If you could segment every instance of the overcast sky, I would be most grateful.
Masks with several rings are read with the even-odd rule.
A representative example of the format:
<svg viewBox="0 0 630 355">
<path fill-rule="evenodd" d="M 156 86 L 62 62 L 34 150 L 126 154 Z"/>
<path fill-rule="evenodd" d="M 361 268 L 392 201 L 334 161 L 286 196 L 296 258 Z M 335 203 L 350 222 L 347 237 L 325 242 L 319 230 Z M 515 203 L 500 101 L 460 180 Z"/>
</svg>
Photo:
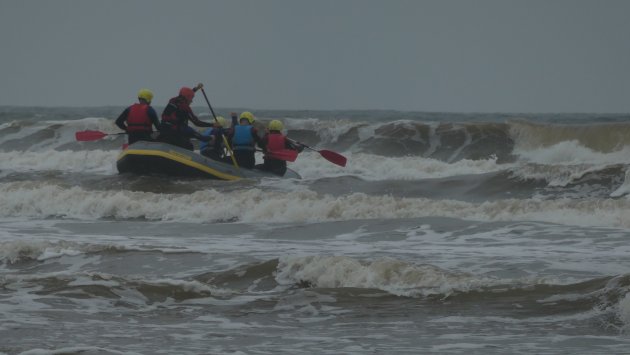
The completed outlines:
<svg viewBox="0 0 630 355">
<path fill-rule="evenodd" d="M 630 112 L 630 1 L 528 0 L 406 0 L 222 0 L 218 1 L 156 0 L 107 1 L 103 0 L 0 0 L 0 105 L 79 106 L 131 105 L 139 88 L 147 87 L 155 92 L 154 105 L 163 105 L 183 86 L 203 82 L 214 106 L 268 109 L 382 109 L 461 112 Z"/>
</svg>

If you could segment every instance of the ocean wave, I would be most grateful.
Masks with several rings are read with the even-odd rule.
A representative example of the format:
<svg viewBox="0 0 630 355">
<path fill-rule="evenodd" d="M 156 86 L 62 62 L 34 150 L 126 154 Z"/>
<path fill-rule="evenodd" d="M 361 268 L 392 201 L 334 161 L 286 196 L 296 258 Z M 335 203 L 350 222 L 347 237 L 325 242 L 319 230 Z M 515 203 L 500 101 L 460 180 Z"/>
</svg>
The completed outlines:
<svg viewBox="0 0 630 355">
<path fill-rule="evenodd" d="M 297 140 L 318 148 L 333 149 L 348 153 L 362 153 L 388 157 L 416 157 L 429 158 L 449 163 L 465 160 L 481 160 L 496 159 L 500 164 L 517 160 L 516 153 L 529 160 L 534 155 L 546 154 L 548 160 L 573 162 L 586 159 L 589 154 L 612 154 L 609 158 L 616 158 L 615 162 L 627 162 L 627 154 L 619 153 L 630 146 L 630 124 L 619 122 L 613 123 L 563 124 L 529 121 L 522 119 L 505 120 L 504 122 L 462 121 L 445 122 L 399 119 L 395 116 L 389 120 L 370 121 L 346 118 L 329 119 L 315 118 L 294 118 L 285 120 L 288 135 Z M 83 130 L 97 130 L 109 133 L 120 133 L 112 118 L 98 117 L 87 117 L 82 119 L 66 120 L 11 121 L 0 125 L 0 151 L 78 150 L 118 149 L 124 141 L 124 135 L 110 136 L 98 141 L 88 142 L 76 142 L 74 133 Z M 255 123 L 263 133 L 267 119 L 263 118 Z M 593 161 L 598 156 L 592 156 L 588 161 Z M 562 142 L 571 142 L 562 147 Z"/>
<path fill-rule="evenodd" d="M 120 129 L 115 126 L 113 120 L 99 117 L 88 117 L 77 120 L 47 121 L 29 121 L 11 122 L 0 126 L 0 151 L 34 151 L 57 150 L 85 150 L 106 149 L 109 147 L 120 147 L 125 136 L 111 136 L 97 142 L 77 142 L 75 136 L 75 132 L 89 129 L 103 131 L 107 133 L 120 133 Z"/>
<path fill-rule="evenodd" d="M 50 240 L 27 240 L 23 239 L 0 242 L 0 262 L 4 262 L 10 264 L 19 264 L 34 261 L 42 262 L 47 260 L 54 259 L 64 256 L 71 256 L 95 254 L 115 254 L 126 253 L 131 251 L 156 252 L 167 254 L 182 253 L 195 253 L 199 251 L 195 250 L 190 250 L 179 247 L 175 248 L 146 245 L 118 245 L 111 243 L 103 243 L 99 244 L 91 243 L 81 243 L 59 239 L 54 241 L 51 237 Z"/>
<path fill-rule="evenodd" d="M 533 150 L 552 146 L 562 142 L 576 141 L 580 145 L 596 152 L 607 153 L 615 152 L 627 146 L 630 146 L 630 124 L 626 123 L 599 123 L 577 124 L 554 124 L 537 122 L 533 122 L 522 120 L 509 121 L 509 130 L 510 136 L 515 140 L 515 149 L 522 150 Z"/>
<path fill-rule="evenodd" d="M 597 151 L 587 147 L 575 140 L 570 140 L 557 143 L 549 146 L 527 149 L 517 148 L 514 153 L 519 158 L 519 163 L 534 163 L 548 165 L 570 165 L 589 164 L 598 166 L 614 164 L 630 164 L 630 146 L 625 146 L 621 149 L 608 152 Z"/>
<path fill-rule="evenodd" d="M 589 154 L 576 156 L 574 147 L 568 147 L 568 151 L 574 152 L 574 158 L 563 162 L 554 163 L 555 159 L 545 159 L 547 150 L 525 154 L 522 163 L 499 164 L 495 158 L 483 160 L 471 160 L 465 159 L 450 163 L 429 158 L 413 157 L 392 157 L 385 159 L 377 155 L 362 153 L 347 153 L 348 163 L 345 168 L 332 164 L 314 152 L 303 152 L 295 163 L 290 164 L 291 168 L 297 171 L 307 180 L 348 176 L 354 176 L 366 181 L 388 181 L 393 180 L 416 181 L 457 176 L 485 174 L 506 170 L 511 171 L 514 177 L 522 180 L 533 179 L 546 181 L 549 186 L 565 186 L 580 179 L 585 175 L 602 172 L 624 166 L 619 161 L 625 160 L 626 153 L 630 157 L 630 150 L 611 154 Z M 116 175 L 115 161 L 119 150 L 63 151 L 52 150 L 37 152 L 24 152 L 20 151 L 0 152 L 0 174 L 50 172 L 108 175 Z M 258 154 L 258 161 L 263 158 Z"/>
<path fill-rule="evenodd" d="M 192 299 L 215 297 L 227 297 L 234 293 L 230 290 L 203 283 L 196 280 L 177 279 L 165 277 L 155 278 L 140 276 L 122 276 L 99 272 L 54 272 L 26 275 L 8 275 L 0 278 L 0 286 L 11 285 L 15 287 L 26 284 L 39 286 L 35 293 L 42 295 L 54 294 L 74 298 L 91 298 L 100 297 L 108 299 L 121 300 L 116 303 L 120 306 L 127 305 L 161 303 L 170 300 L 180 302 Z"/>
<path fill-rule="evenodd" d="M 71 242 L 55 242 L 37 241 L 15 240 L 14 241 L 0 242 L 0 260 L 11 264 L 15 264 L 27 261 L 36 260 L 41 261 L 66 255 L 78 255 L 85 252 L 84 246 Z"/>
<path fill-rule="evenodd" d="M 630 198 L 604 199 L 574 199 L 564 198 L 549 200 L 535 198 L 523 199 L 507 199 L 477 203 L 449 200 L 434 200 L 423 198 L 400 198 L 387 195 L 372 196 L 362 193 L 353 193 L 337 196 L 300 189 L 293 191 L 268 191 L 257 188 L 228 192 L 211 189 L 198 191 L 188 194 L 164 194 L 147 192 L 115 191 L 92 191 L 77 187 L 68 188 L 32 182 L 0 183 L 0 216 L 42 218 L 55 217 L 85 220 L 113 219 L 137 219 L 198 222 L 205 223 L 236 221 L 249 223 L 262 222 L 298 223 L 361 219 L 386 219 L 440 216 L 485 221 L 505 221 L 526 220 L 589 226 L 630 227 L 628 215 L 630 208 Z"/>
<path fill-rule="evenodd" d="M 102 347 L 92 346 L 74 346 L 70 347 L 63 347 L 55 349 L 46 349 L 36 348 L 21 352 L 19 355 L 79 355 L 83 354 L 102 355 L 140 355 L 141 353 L 130 351 L 129 350 L 121 351 L 116 350 Z"/>
<path fill-rule="evenodd" d="M 355 258 L 340 256 L 304 256 L 302 257 L 284 257 L 280 259 L 276 278 L 280 284 L 299 284 L 303 286 L 322 288 L 357 288 L 378 289 L 399 296 L 425 296 L 437 294 L 446 297 L 455 291 L 464 292 L 495 284 L 498 280 L 487 278 L 480 278 L 469 274 L 447 271 L 431 265 L 417 265 L 402 261 L 389 258 L 364 262 Z"/>
<path fill-rule="evenodd" d="M 581 184 L 594 186 L 597 185 L 609 189 L 611 197 L 618 197 L 623 195 L 621 187 L 626 181 L 628 166 L 619 164 L 607 165 L 605 163 L 597 166 L 583 164 L 577 165 L 555 165 L 527 164 L 510 169 L 511 176 L 517 180 L 540 180 L 546 182 L 547 186 L 554 187 L 568 187 L 572 185 Z"/>
</svg>

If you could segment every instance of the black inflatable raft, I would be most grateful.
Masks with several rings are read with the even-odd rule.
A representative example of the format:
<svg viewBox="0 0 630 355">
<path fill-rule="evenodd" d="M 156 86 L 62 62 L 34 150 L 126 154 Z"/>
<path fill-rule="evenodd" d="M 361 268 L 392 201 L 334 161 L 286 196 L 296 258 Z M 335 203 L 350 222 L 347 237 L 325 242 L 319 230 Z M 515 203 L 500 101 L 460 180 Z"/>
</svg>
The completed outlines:
<svg viewBox="0 0 630 355">
<path fill-rule="evenodd" d="M 223 180 L 236 180 L 246 178 L 260 178 L 271 177 L 280 178 L 278 175 L 260 170 L 254 169 L 238 168 L 233 165 L 213 160 L 195 152 L 165 143 L 139 141 L 131 145 L 120 154 L 117 160 L 117 168 L 120 173 L 151 174 L 190 177 L 205 177 Z M 302 178 L 294 171 L 288 168 L 286 173 L 282 178 Z"/>
</svg>

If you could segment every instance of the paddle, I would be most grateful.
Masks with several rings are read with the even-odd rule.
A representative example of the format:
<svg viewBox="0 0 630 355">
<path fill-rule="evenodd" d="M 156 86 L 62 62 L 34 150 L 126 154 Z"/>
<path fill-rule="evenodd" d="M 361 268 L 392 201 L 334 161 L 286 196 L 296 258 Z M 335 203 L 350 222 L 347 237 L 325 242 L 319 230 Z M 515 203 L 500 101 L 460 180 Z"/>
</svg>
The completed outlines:
<svg viewBox="0 0 630 355">
<path fill-rule="evenodd" d="M 222 134 L 221 134 L 224 144 L 230 154 L 231 159 L 235 167 L 238 169 L 239 167 L 234 156 L 233 152 L 230 147 L 226 137 Z M 206 101 L 213 116 L 216 123 L 219 124 L 217 117 L 211 105 L 203 87 L 201 87 L 201 90 Z"/>
<path fill-rule="evenodd" d="M 126 134 L 126 132 L 114 133 L 105 133 L 100 131 L 86 130 L 84 131 L 79 131 L 75 133 L 75 137 L 77 141 L 92 141 L 99 140 L 109 135 L 117 135 Z"/>
<path fill-rule="evenodd" d="M 318 152 L 323 157 L 327 160 L 335 164 L 340 166 L 345 167 L 347 160 L 347 158 L 340 154 L 333 151 L 327 150 L 318 150 L 293 140 L 289 139 L 289 140 L 295 144 L 299 144 L 310 150 Z"/>
</svg>

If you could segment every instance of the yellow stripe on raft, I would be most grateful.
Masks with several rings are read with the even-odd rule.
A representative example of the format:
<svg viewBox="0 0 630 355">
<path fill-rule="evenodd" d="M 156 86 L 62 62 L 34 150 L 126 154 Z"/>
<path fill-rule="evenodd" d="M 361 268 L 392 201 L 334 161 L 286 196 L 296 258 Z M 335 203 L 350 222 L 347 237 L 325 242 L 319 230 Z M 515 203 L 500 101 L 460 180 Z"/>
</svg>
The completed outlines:
<svg viewBox="0 0 630 355">
<path fill-rule="evenodd" d="M 118 159 L 122 159 L 125 155 L 131 155 L 158 156 L 172 160 L 197 169 L 225 180 L 236 180 L 241 179 L 241 177 L 224 173 L 193 161 L 191 157 L 173 151 L 167 152 L 155 150 L 127 149 L 121 153 Z"/>
</svg>

